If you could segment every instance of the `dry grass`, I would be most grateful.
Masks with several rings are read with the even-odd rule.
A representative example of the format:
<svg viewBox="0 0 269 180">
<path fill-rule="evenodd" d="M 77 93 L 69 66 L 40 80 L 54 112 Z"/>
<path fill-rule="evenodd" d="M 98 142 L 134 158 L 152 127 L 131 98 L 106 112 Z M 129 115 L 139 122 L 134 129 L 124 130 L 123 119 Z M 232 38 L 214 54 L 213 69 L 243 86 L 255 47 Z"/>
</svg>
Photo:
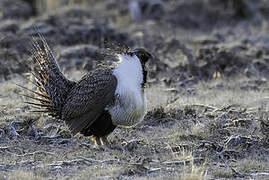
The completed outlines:
<svg viewBox="0 0 269 180">
<path fill-rule="evenodd" d="M 269 104 L 269 94 L 267 90 L 266 92 L 266 87 L 264 87 L 265 90 L 261 89 L 261 90 L 252 89 L 254 90 L 243 90 L 253 81 L 245 78 L 240 79 L 236 79 L 231 79 L 227 80 L 223 79 L 219 79 L 211 82 L 202 82 L 194 86 L 193 89 L 195 89 L 195 95 L 181 96 L 177 101 L 170 105 L 171 108 L 189 105 L 194 105 L 198 104 L 199 105 L 214 106 L 218 108 L 231 105 L 235 105 L 237 104 L 243 107 L 252 108 L 258 108 L 262 106 L 268 110 Z"/>
<path fill-rule="evenodd" d="M 189 164 L 184 164 L 182 176 L 181 174 L 180 179 L 185 180 L 199 180 L 206 179 L 208 178 L 207 174 L 206 165 L 205 167 L 206 162 L 203 163 L 199 165 L 195 165 L 198 163 L 195 163 L 195 158 L 192 153 L 193 152 L 185 152 L 184 148 L 181 153 L 177 158 L 177 159 L 182 160 L 188 160 L 189 162 Z"/>
<path fill-rule="evenodd" d="M 244 173 L 248 173 L 261 172 L 267 169 L 268 163 L 266 163 L 262 160 L 252 159 L 244 159 L 242 160 L 241 160 L 235 163 L 234 165 L 239 172 Z"/>
<path fill-rule="evenodd" d="M 28 86 L 23 77 L 11 76 L 11 80 L 0 82 L 0 179 L 133 179 L 184 179 L 188 180 L 207 179 L 268 179 L 269 175 L 268 158 L 268 136 L 269 132 L 268 119 L 269 101 L 268 81 L 263 74 L 256 69 L 252 72 L 249 68 L 243 69 L 234 61 L 231 67 L 224 68 L 224 74 L 215 73 L 205 81 L 202 77 L 190 73 L 186 63 L 188 59 L 176 42 L 184 44 L 193 51 L 194 60 L 198 55 L 201 49 L 207 50 L 203 57 L 210 55 L 207 66 L 219 66 L 218 61 L 210 62 L 219 51 L 234 51 L 235 61 L 243 60 L 244 65 L 263 66 L 268 64 L 268 49 L 267 45 L 268 25 L 267 21 L 257 28 L 250 25 L 246 27 L 240 23 L 235 27 L 228 27 L 213 29 L 208 32 L 199 31 L 197 27 L 193 29 L 184 29 L 181 24 L 176 24 L 173 13 L 169 15 L 170 11 L 158 20 L 150 18 L 140 23 L 133 22 L 128 15 L 128 7 L 115 1 L 101 1 L 88 7 L 84 7 L 80 13 L 79 8 L 67 8 L 63 10 L 58 10 L 52 14 L 48 13 L 29 20 L 23 20 L 7 26 L 4 22 L 0 29 L 15 31 L 20 33 L 9 32 L 16 38 L 15 45 L 24 34 L 29 34 L 28 27 L 34 23 L 39 23 L 41 32 L 57 47 L 58 55 L 64 49 L 84 43 L 96 45 L 90 39 L 87 27 L 92 27 L 96 31 L 102 33 L 107 27 L 110 34 L 113 29 L 116 37 L 120 33 L 126 33 L 128 41 L 135 46 L 143 45 L 154 53 L 157 58 L 152 61 L 150 74 L 152 78 L 147 88 L 148 112 L 144 120 L 138 126 L 127 129 L 117 128 L 108 138 L 113 148 L 96 148 L 89 138 L 80 135 L 72 136 L 63 122 L 41 114 L 35 114 L 29 113 L 30 107 L 22 102 L 27 99 L 16 94 L 24 92 L 12 82 Z M 197 22 L 197 1 L 186 2 L 195 6 L 184 6 L 185 1 L 182 1 L 179 10 L 188 7 L 186 13 L 194 13 L 186 16 L 197 26 L 211 24 L 207 22 Z M 78 71 L 74 68 L 66 73 L 68 78 L 77 80 L 86 72 Z M 41 1 L 46 4 L 40 11 L 48 9 L 53 11 L 63 2 Z M 2 46 L 7 49 L 19 53 L 23 52 L 19 47 L 12 47 L 12 39 Z M 236 73 L 228 77 L 225 73 L 234 68 Z M 76 40 L 76 32 L 84 42 Z M 95 17 L 98 21 L 106 26 L 95 24 Z M 215 54 L 210 51 L 215 48 L 220 50 Z M 247 76 L 245 72 L 247 70 L 254 74 Z M 230 61 L 229 56 L 219 59 Z M 202 20 L 210 14 L 201 15 Z M 19 30 L 13 30 L 13 26 L 17 25 Z M 260 41 L 264 35 L 266 43 Z M 69 0 L 69 6 L 76 2 Z M 18 53 L 18 58 L 25 55 Z M 260 61 L 254 65 L 254 60 Z M 204 1 L 205 4 L 212 1 Z"/>
<path fill-rule="evenodd" d="M 80 179 L 99 178 L 103 179 L 110 178 L 157 179 L 207 179 L 211 177 L 218 178 L 230 178 L 235 176 L 231 169 L 223 170 L 222 165 L 223 161 L 235 168 L 239 174 L 250 174 L 254 171 L 263 172 L 268 170 L 267 159 L 246 159 L 244 154 L 249 152 L 238 152 L 238 147 L 233 145 L 233 141 L 228 142 L 229 134 L 218 135 L 221 131 L 232 132 L 240 138 L 245 135 L 249 138 L 246 142 L 242 141 L 241 146 L 246 146 L 249 151 L 253 151 L 245 143 L 251 143 L 261 154 L 265 153 L 258 141 L 248 136 L 249 132 L 259 127 L 259 123 L 250 122 L 250 129 L 232 122 L 238 119 L 243 119 L 247 120 L 251 117 L 257 115 L 258 106 L 254 107 L 254 101 L 260 101 L 266 97 L 268 93 L 260 93 L 259 98 L 253 99 L 258 92 L 250 91 L 250 97 L 243 100 L 234 98 L 235 94 L 244 93 L 240 88 L 234 87 L 237 91 L 212 89 L 213 84 L 209 82 L 195 85 L 194 89 L 199 89 L 198 93 L 189 97 L 178 95 L 179 99 L 171 104 L 169 99 L 178 98 L 170 95 L 159 86 L 153 86 L 148 89 L 149 114 L 143 123 L 136 127 L 129 129 L 118 128 L 108 139 L 117 146 L 126 146 L 125 151 L 118 148 L 109 150 L 95 149 L 87 138 L 77 136 L 69 138 L 69 133 L 61 122 L 45 116 L 35 117 L 40 120 L 29 126 L 29 130 L 25 129 L 25 125 L 15 126 L 19 133 L 18 137 L 7 136 L 9 141 L 2 139 L 1 150 L 2 157 L 0 164 L 13 172 L 5 171 L 3 176 L 12 179 L 28 177 L 33 180 L 48 177 L 62 179 L 69 177 Z M 2 124 L 0 128 L 5 129 L 12 122 L 23 122 L 27 119 L 35 119 L 21 103 L 22 99 L 12 97 L 12 92 L 19 91 L 17 86 L 8 81 L 6 86 L 1 90 L 9 100 L 6 105 L 10 106 L 1 117 Z M 225 108 L 219 104 L 220 100 L 215 101 L 211 100 L 217 95 L 225 101 L 237 104 L 250 101 L 242 106 L 233 106 Z M 31 128 L 35 128 L 42 137 L 38 140 L 34 140 Z M 226 86 L 233 87 L 236 83 L 220 81 Z M 223 156 L 219 156 L 220 151 L 213 146 L 224 148 Z M 15 105 L 19 110 L 16 116 L 12 116 Z M 229 162 L 229 158 L 240 158 L 235 163 Z M 225 155 L 230 150 L 235 154 Z M 248 113 L 242 111 L 245 107 Z M 223 143 L 217 139 L 223 139 Z M 203 141 L 209 143 L 203 145 Z M 264 108 L 268 107 L 265 103 Z"/>
<path fill-rule="evenodd" d="M 224 167 L 223 168 L 217 167 L 218 168 L 213 168 L 212 170 L 214 174 L 214 177 L 217 178 L 227 178 L 225 179 L 233 178 L 233 173 L 231 169 Z"/>
<path fill-rule="evenodd" d="M 31 172 L 26 172 L 22 170 L 18 170 L 14 172 L 9 175 L 7 179 L 10 180 L 40 180 L 45 179 L 45 178 L 38 176 L 35 175 Z"/>
</svg>

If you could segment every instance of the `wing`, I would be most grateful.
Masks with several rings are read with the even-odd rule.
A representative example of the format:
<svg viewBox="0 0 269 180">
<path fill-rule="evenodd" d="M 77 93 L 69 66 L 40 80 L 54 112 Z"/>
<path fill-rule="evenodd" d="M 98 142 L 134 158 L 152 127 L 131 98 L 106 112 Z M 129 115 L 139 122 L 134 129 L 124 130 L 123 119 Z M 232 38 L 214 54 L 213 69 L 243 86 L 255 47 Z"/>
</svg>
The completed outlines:
<svg viewBox="0 0 269 180">
<path fill-rule="evenodd" d="M 72 133 L 75 134 L 79 132 L 85 128 L 90 126 L 101 114 L 104 110 L 105 106 L 113 101 L 116 88 L 117 84 L 117 80 L 115 76 L 109 71 L 99 70 L 94 71 L 94 72 L 87 75 L 83 77 L 71 91 L 68 95 L 66 102 L 63 108 L 62 115 L 62 119 L 64 119 L 69 127 Z"/>
</svg>

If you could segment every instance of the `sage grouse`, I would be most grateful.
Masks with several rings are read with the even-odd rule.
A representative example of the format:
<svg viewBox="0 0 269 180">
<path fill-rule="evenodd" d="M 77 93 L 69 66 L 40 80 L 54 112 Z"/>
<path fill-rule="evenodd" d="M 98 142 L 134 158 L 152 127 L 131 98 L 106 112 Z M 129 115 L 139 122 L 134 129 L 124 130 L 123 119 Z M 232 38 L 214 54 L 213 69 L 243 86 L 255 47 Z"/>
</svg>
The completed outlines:
<svg viewBox="0 0 269 180">
<path fill-rule="evenodd" d="M 37 103 L 29 102 L 28 103 L 40 109 L 36 112 L 45 112 L 52 116 L 65 121 L 72 134 L 80 133 L 86 136 L 93 136 L 94 144 L 102 145 L 107 142 L 106 137 L 118 126 L 128 127 L 136 124 L 142 120 L 146 111 L 145 83 L 147 82 L 147 72 L 145 68 L 145 63 L 153 56 L 144 49 L 140 48 L 117 54 L 118 62 L 113 66 L 100 67 L 84 76 L 77 82 L 70 81 L 63 75 L 44 37 L 40 35 L 43 44 L 42 48 L 34 38 L 33 43 L 34 49 L 32 58 L 33 62 L 32 73 L 35 78 L 35 83 L 39 91 L 30 90 L 36 95 L 32 99 L 37 100 Z"/>
</svg>

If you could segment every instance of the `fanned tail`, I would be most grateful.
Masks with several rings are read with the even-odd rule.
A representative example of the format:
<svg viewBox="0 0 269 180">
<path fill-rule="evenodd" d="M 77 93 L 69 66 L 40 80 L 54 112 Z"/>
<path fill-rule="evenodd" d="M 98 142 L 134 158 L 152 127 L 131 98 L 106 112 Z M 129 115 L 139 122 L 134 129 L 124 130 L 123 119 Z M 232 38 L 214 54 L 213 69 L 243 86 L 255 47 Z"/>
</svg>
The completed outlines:
<svg viewBox="0 0 269 180">
<path fill-rule="evenodd" d="M 46 112 L 50 115 L 61 119 L 61 114 L 62 108 L 65 102 L 65 100 L 70 90 L 75 84 L 75 82 L 68 80 L 62 73 L 45 39 L 40 33 L 38 37 L 34 37 L 32 42 L 33 46 L 32 58 L 31 59 L 33 64 L 32 68 L 31 73 L 35 80 L 33 83 L 37 88 L 37 91 L 29 89 L 19 85 L 21 87 L 31 92 L 32 96 L 27 95 L 23 95 L 35 101 L 36 102 L 26 102 L 39 110 L 32 112 Z M 40 39 L 42 43 L 42 47 L 40 44 L 37 39 Z"/>
</svg>

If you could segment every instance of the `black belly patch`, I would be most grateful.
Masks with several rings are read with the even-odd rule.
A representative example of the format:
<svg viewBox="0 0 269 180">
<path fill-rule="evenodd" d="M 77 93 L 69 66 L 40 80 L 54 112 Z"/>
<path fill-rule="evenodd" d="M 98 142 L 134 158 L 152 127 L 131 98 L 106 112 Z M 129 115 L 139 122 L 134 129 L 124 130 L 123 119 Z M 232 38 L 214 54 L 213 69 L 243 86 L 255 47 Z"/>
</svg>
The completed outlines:
<svg viewBox="0 0 269 180">
<path fill-rule="evenodd" d="M 98 137 L 102 137 L 107 135 L 111 133 L 116 127 L 116 126 L 112 124 L 112 121 L 111 116 L 108 111 L 104 111 L 101 115 L 91 126 L 87 128 L 82 130 L 83 131 L 79 132 L 85 136 L 89 136 L 93 135 Z"/>
</svg>

